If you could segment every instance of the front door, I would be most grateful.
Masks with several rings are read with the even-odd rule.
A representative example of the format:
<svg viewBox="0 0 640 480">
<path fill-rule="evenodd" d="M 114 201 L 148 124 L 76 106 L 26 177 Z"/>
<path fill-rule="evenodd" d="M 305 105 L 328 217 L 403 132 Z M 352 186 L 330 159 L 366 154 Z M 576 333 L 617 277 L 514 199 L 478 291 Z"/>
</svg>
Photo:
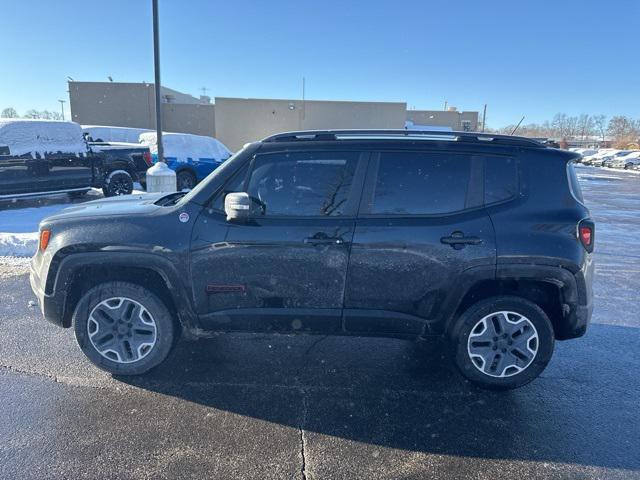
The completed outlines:
<svg viewBox="0 0 640 480">
<path fill-rule="evenodd" d="M 389 151 L 373 155 L 367 177 L 351 252 L 344 312 L 346 330 L 366 334 L 395 334 L 418 335 L 430 332 L 429 324 L 440 319 L 442 312 L 452 299 L 462 295 L 464 282 L 472 272 L 491 278 L 494 274 L 496 253 L 493 226 L 482 204 L 483 159 L 475 155 L 421 151 Z"/>
<path fill-rule="evenodd" d="M 196 223 L 192 245 L 192 268 L 196 300 L 203 326 L 213 330 L 289 331 L 327 332 L 340 330 L 349 252 L 355 226 L 355 215 L 366 168 L 366 155 L 356 151 L 290 151 L 258 154 L 252 161 L 247 173 L 241 172 L 232 181 L 235 187 L 224 191 L 246 191 L 255 203 L 254 213 L 250 219 L 241 223 L 226 223 L 221 199 L 214 200 L 213 208 L 203 210 Z"/>
</svg>

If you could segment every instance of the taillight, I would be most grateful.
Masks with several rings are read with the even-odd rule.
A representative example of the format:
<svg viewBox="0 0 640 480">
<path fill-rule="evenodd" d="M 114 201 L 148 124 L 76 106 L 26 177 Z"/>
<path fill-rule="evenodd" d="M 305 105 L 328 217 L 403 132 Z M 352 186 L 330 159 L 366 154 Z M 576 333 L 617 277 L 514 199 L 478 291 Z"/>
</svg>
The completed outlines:
<svg viewBox="0 0 640 480">
<path fill-rule="evenodd" d="M 45 230 L 41 230 L 40 234 L 39 243 L 39 249 L 42 251 L 46 250 L 47 247 L 51 236 L 51 231 L 49 230 L 43 229 Z"/>
<path fill-rule="evenodd" d="M 152 166 L 152 157 L 150 152 L 148 151 L 147 151 L 143 153 L 143 158 L 145 162 L 148 166 Z"/>
<path fill-rule="evenodd" d="M 579 222 L 577 232 L 578 238 L 583 246 L 589 253 L 593 252 L 594 246 L 594 241 L 595 227 L 594 223 L 590 220 L 583 220 Z"/>
</svg>

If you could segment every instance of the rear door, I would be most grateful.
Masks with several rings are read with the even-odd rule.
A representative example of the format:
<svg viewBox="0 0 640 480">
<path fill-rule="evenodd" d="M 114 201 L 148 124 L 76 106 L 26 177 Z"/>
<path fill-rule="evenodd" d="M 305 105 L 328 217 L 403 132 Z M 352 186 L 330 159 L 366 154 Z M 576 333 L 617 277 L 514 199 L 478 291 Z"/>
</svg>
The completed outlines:
<svg viewBox="0 0 640 480">
<path fill-rule="evenodd" d="M 375 334 L 404 334 L 413 335 L 430 332 L 429 325 L 441 318 L 447 306 L 464 293 L 462 286 L 471 271 L 476 270 L 490 278 L 494 275 L 496 250 L 493 227 L 483 206 L 483 158 L 472 154 L 404 150 L 400 151 L 384 151 L 373 155 L 368 172 L 352 245 L 345 298 L 345 327 L 348 331 Z"/>
</svg>

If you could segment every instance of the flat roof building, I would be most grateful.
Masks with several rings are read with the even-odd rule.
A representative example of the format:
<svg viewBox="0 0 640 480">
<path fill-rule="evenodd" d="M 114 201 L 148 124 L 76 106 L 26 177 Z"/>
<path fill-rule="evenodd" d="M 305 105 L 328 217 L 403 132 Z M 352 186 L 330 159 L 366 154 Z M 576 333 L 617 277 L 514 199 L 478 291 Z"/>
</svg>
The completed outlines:
<svg viewBox="0 0 640 480">
<path fill-rule="evenodd" d="M 475 131 L 478 127 L 478 112 L 459 112 L 453 109 L 447 111 L 407 110 L 405 102 L 375 102 L 238 98 L 216 97 L 213 104 L 205 95 L 198 98 L 161 86 L 163 130 L 167 131 L 214 136 L 234 152 L 248 142 L 258 140 L 274 133 L 293 130 L 362 128 L 401 129 L 410 124 L 415 128 L 443 127 L 453 130 Z M 151 83 L 89 82 L 69 81 L 69 91 L 72 120 L 81 124 L 118 126 L 155 129 L 155 86 Z"/>
</svg>

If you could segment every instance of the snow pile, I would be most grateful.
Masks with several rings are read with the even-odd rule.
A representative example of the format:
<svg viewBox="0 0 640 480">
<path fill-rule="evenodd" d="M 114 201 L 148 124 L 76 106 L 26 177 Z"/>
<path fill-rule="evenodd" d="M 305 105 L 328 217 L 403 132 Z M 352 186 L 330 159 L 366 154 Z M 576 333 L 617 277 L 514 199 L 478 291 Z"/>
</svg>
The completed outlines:
<svg viewBox="0 0 640 480">
<path fill-rule="evenodd" d="M 84 132 L 89 134 L 94 141 L 134 143 L 138 144 L 140 135 L 147 132 L 152 132 L 152 130 L 140 128 L 119 127 L 111 126 L 104 126 L 82 125 L 83 132 Z"/>
<path fill-rule="evenodd" d="M 0 256 L 27 257 L 33 256 L 37 249 L 38 243 L 38 232 L 22 233 L 4 233 L 0 232 Z"/>
<path fill-rule="evenodd" d="M 48 153 L 55 153 L 59 152 L 77 154 L 83 154 L 87 152 L 87 148 L 83 138 L 81 126 L 76 123 L 70 122 L 43 120 L 15 119 L 0 119 L 0 144 L 9 146 L 10 154 L 16 156 L 30 153 L 34 159 L 37 154 L 44 156 Z"/>
<path fill-rule="evenodd" d="M 189 134 L 177 133 L 163 133 L 164 156 L 174 158 L 180 162 L 187 162 L 191 159 L 212 159 L 216 161 L 221 162 L 230 157 L 231 153 L 227 147 L 219 141 L 212 137 Z M 139 139 L 142 144 L 149 146 L 151 153 L 157 156 L 157 139 L 156 132 L 148 132 L 140 135 Z"/>
</svg>

